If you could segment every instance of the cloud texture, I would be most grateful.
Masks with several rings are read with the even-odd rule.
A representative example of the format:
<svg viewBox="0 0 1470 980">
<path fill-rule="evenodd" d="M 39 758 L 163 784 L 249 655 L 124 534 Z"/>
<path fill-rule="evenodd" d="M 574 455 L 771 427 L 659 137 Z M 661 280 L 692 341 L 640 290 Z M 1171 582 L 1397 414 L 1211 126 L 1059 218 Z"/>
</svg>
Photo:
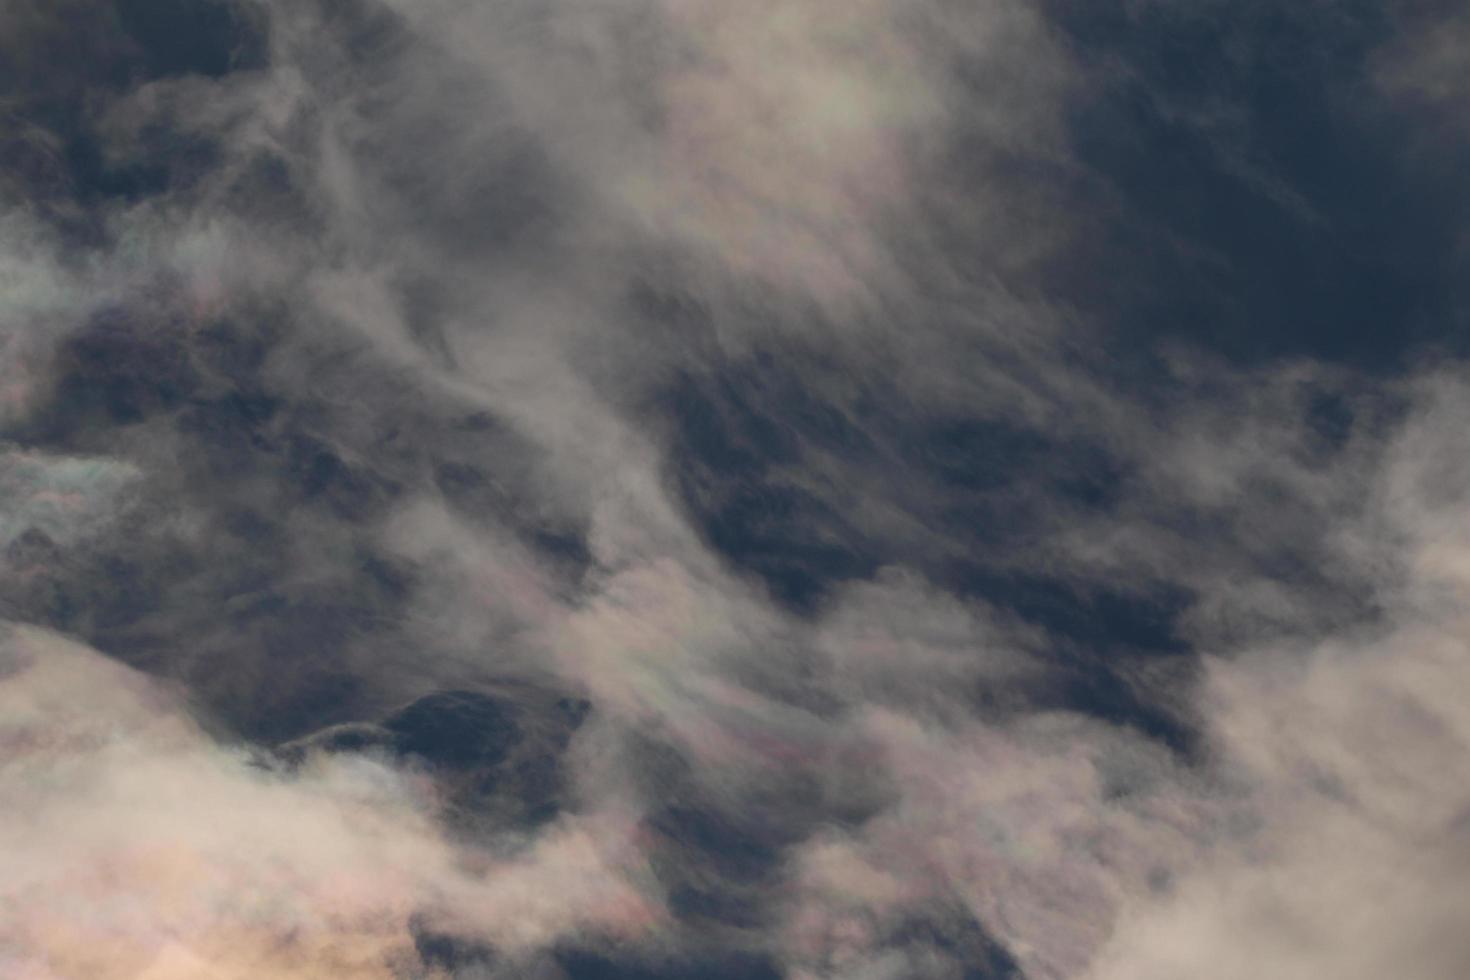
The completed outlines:
<svg viewBox="0 0 1470 980">
<path fill-rule="evenodd" d="M 1100 980 L 1465 976 L 1470 667 L 1464 642 L 1470 377 L 1463 355 L 1463 17 L 1418 4 L 874 0 L 307 0 L 22 0 L 0 8 L 0 974 L 31 980 L 214 978 L 1004 978 Z"/>
</svg>

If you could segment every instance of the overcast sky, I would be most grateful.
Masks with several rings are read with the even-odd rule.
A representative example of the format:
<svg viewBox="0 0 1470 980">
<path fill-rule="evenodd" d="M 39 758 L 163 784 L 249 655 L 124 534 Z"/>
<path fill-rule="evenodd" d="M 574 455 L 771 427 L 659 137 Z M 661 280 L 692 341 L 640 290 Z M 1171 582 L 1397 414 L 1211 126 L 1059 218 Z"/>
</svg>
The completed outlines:
<svg viewBox="0 0 1470 980">
<path fill-rule="evenodd" d="M 1470 975 L 1470 274 L 1470 11 L 1420 0 L 0 0 L 0 977 L 28 980 L 1460 980 Z"/>
</svg>

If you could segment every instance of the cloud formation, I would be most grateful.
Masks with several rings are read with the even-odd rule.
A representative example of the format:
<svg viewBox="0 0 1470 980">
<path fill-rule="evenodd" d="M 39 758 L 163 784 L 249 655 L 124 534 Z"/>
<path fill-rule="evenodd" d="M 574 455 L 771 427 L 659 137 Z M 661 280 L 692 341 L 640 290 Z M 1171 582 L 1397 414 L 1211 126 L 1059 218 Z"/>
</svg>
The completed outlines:
<svg viewBox="0 0 1470 980">
<path fill-rule="evenodd" d="M 1459 336 L 1463 132 L 1448 120 L 1458 90 L 1457 18 L 1329 0 L 1300 6 L 830 0 L 544 2 L 439 0 L 12 3 L 0 21 L 0 419 L 0 837 L 0 972 L 25 978 L 336 977 L 1237 978 L 1465 975 L 1457 881 L 1464 858 L 1464 471 L 1456 447 L 1470 408 Z"/>
</svg>

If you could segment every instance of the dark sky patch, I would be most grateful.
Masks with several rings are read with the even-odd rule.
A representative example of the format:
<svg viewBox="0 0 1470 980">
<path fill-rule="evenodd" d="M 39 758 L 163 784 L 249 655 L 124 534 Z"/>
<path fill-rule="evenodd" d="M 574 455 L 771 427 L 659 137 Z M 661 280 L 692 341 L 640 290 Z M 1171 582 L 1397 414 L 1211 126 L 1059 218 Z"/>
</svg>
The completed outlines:
<svg viewBox="0 0 1470 980">
<path fill-rule="evenodd" d="M 1244 362 L 1310 356 L 1373 370 L 1399 371 L 1423 343 L 1455 345 L 1461 333 L 1445 264 L 1456 235 L 1458 206 L 1442 189 L 1420 180 L 1396 119 L 1376 107 L 1372 57 L 1394 31 L 1377 5 L 1333 3 L 1300 8 L 1267 3 L 1187 5 L 1054 4 L 1052 16 L 1098 82 L 1073 112 L 1072 135 L 1078 158 L 1091 172 L 1088 195 L 1097 202 L 1093 230 L 1061 270 L 1082 307 L 1114 323 L 1118 344 L 1189 342 Z"/>
<path fill-rule="evenodd" d="M 219 0 L 116 0 L 117 15 L 123 29 L 141 49 L 149 75 L 157 78 L 193 73 L 216 78 L 235 70 L 257 69 L 265 65 L 266 55 L 262 26 L 249 17 L 251 8 Z"/>
</svg>

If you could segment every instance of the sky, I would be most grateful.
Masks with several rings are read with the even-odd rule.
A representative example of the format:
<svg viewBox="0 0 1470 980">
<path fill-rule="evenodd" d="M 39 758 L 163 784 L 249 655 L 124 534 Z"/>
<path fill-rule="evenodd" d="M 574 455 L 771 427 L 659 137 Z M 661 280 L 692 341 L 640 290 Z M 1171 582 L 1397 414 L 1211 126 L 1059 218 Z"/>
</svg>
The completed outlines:
<svg viewBox="0 0 1470 980">
<path fill-rule="evenodd" d="M 0 976 L 18 980 L 1461 980 L 1470 973 L 1470 518 L 1469 12 L 1427 0 L 0 0 Z"/>
</svg>

